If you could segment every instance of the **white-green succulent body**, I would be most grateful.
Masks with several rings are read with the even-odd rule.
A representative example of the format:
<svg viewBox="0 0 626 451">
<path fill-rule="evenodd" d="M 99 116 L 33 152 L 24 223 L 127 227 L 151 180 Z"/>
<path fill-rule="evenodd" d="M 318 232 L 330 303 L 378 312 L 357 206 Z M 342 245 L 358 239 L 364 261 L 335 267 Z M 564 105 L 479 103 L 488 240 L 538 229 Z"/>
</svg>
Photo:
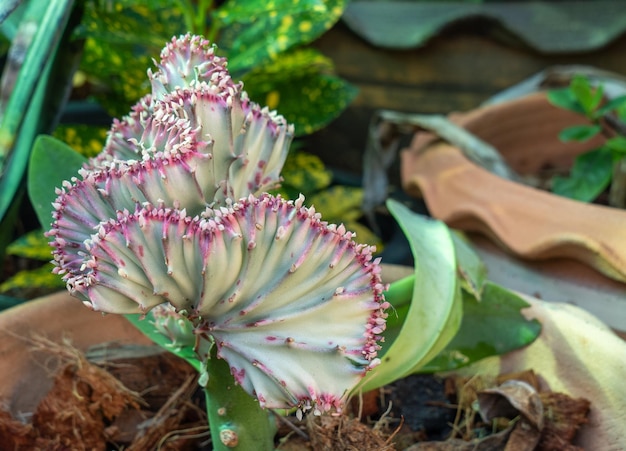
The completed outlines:
<svg viewBox="0 0 626 451">
<path fill-rule="evenodd" d="M 236 382 L 266 407 L 339 410 L 349 391 L 374 364 L 386 318 L 378 261 L 372 259 L 373 248 L 354 242 L 354 235 L 342 226 L 328 225 L 313 208 L 306 208 L 303 198 L 288 200 L 265 193 L 276 185 L 294 131 L 282 117 L 249 101 L 241 84 L 234 84 L 227 73 L 225 60 L 214 56 L 214 48 L 198 37 L 186 36 L 174 40 L 164 50 L 157 72 L 150 75 L 154 92 L 143 99 L 128 117 L 114 123 L 105 150 L 80 172 L 81 177 L 65 183 L 58 192 L 51 235 L 57 271 L 63 274 L 70 292 L 94 310 L 113 313 L 144 313 L 155 307 L 169 309 L 165 332 L 191 327 L 195 338 L 215 346 L 218 356 L 228 362 Z M 185 313 L 183 324 L 172 319 L 172 310 Z M 203 357 L 208 358 L 207 347 L 200 347 Z"/>
</svg>

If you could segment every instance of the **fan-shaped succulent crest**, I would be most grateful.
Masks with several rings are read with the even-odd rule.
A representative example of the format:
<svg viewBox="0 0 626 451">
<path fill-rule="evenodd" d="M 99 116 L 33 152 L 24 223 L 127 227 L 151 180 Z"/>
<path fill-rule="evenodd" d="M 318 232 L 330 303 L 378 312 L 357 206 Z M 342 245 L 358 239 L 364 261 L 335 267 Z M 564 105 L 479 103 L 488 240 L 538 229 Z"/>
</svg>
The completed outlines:
<svg viewBox="0 0 626 451">
<path fill-rule="evenodd" d="M 208 358 L 208 347 L 215 347 L 218 357 L 227 361 L 236 381 L 265 407 L 295 407 L 325 411 L 340 408 L 350 388 L 375 364 L 386 316 L 379 262 L 372 259 L 373 248 L 356 243 L 352 233 L 323 221 L 315 209 L 304 206 L 303 196 L 293 202 L 264 192 L 276 184 L 294 131 L 284 118 L 248 100 L 240 84 L 232 83 L 224 59 L 216 57 L 207 41 L 190 35 L 175 39 L 163 50 L 157 72 L 150 75 L 154 92 L 140 101 L 126 118 L 114 122 L 104 151 L 57 191 L 51 236 L 56 272 L 62 274 L 70 292 L 94 310 L 112 313 L 145 313 L 158 308 L 159 329 L 179 345 L 194 343 L 202 358 Z"/>
<path fill-rule="evenodd" d="M 343 226 L 327 225 L 313 209 L 304 207 L 302 197 L 295 202 L 266 194 L 243 199 L 227 207 L 208 208 L 200 215 L 191 217 L 182 210 L 154 207 L 150 203 L 132 212 L 125 210 L 100 225 L 99 230 L 84 242 L 81 251 L 74 254 L 80 263 L 73 261 L 65 277 L 71 292 L 94 310 L 117 313 L 143 312 L 167 302 L 179 311 L 185 310 L 199 333 L 216 344 L 219 356 L 228 362 L 238 383 L 269 407 L 305 407 L 310 403 L 322 410 L 339 407 L 344 400 L 346 388 L 356 384 L 376 356 L 385 322 L 383 291 L 377 260 L 372 260 L 372 248 L 357 244 Z"/>
</svg>

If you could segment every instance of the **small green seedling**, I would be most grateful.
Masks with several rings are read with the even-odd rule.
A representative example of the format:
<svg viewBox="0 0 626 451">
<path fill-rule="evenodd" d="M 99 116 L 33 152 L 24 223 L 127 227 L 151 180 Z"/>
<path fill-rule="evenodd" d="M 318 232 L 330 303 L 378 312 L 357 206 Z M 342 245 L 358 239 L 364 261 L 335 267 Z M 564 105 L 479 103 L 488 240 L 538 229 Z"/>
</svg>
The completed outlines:
<svg viewBox="0 0 626 451">
<path fill-rule="evenodd" d="M 559 138 L 563 141 L 587 141 L 599 135 L 607 137 L 604 144 L 580 155 L 576 159 L 568 177 L 554 176 L 552 188 L 556 194 L 589 203 L 594 200 L 611 185 L 609 200 L 611 205 L 623 208 L 626 204 L 626 122 L 626 95 L 616 97 L 607 102 L 605 98 L 603 85 L 593 86 L 588 78 L 579 75 L 574 77 L 567 88 L 549 91 L 548 96 L 550 102 L 556 106 L 581 114 L 588 120 L 588 124 L 570 126 L 560 131 Z"/>
</svg>

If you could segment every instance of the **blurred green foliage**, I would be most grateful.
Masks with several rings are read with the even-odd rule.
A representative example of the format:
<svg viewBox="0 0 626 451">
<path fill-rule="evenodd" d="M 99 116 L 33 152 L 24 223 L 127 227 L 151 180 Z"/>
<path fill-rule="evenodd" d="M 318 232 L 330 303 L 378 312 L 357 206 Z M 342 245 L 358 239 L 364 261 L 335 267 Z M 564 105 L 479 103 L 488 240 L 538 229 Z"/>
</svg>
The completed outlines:
<svg viewBox="0 0 626 451">
<path fill-rule="evenodd" d="M 604 97 L 604 89 L 603 85 L 593 86 L 588 78 L 577 74 L 571 81 L 568 87 L 550 91 L 548 97 L 551 103 L 561 108 L 575 112 L 588 120 L 588 124 L 570 126 L 560 132 L 559 137 L 563 142 L 572 141 L 585 142 L 598 135 L 608 137 L 603 145 L 580 155 L 576 158 L 568 176 L 557 176 L 553 178 L 552 191 L 560 195 L 585 202 L 594 201 L 611 183 L 615 176 L 626 178 L 626 174 L 615 171 L 616 165 L 623 165 L 626 160 L 626 139 L 624 135 L 626 124 L 626 95 L 619 96 L 607 101 Z M 612 130 L 609 124 L 618 124 L 621 120 L 622 129 Z M 613 205 L 623 207 L 624 196 L 620 195 L 620 205 Z M 620 186 L 626 185 L 626 181 L 621 180 Z"/>
<path fill-rule="evenodd" d="M 63 288 L 65 284 L 58 275 L 52 273 L 53 265 L 49 262 L 51 259 L 51 252 L 48 240 L 43 234 L 42 230 L 35 230 L 22 236 L 8 246 L 6 252 L 9 255 L 42 262 L 41 265 L 33 269 L 24 269 L 16 273 L 11 277 L 0 284 L 0 293 L 11 295 L 22 296 L 26 293 L 35 293 L 39 295 L 51 290 L 57 290 Z"/>
<path fill-rule="evenodd" d="M 56 128 L 53 134 L 54 137 L 70 146 L 77 152 L 86 157 L 93 157 L 101 151 L 107 138 L 108 127 L 97 126 L 81 124 L 75 124 L 71 125 L 63 124 Z"/>
</svg>

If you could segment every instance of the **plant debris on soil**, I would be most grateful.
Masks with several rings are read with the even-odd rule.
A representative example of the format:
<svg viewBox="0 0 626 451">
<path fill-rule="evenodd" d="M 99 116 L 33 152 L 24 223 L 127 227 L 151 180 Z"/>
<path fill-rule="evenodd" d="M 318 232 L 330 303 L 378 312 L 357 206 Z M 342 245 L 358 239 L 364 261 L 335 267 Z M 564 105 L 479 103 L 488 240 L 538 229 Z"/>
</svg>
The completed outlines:
<svg viewBox="0 0 626 451">
<path fill-rule="evenodd" d="M 531 370 L 523 373 L 504 375 L 494 379 L 477 376 L 470 378 L 450 377 L 442 379 L 429 375 L 413 375 L 381 389 L 354 398 L 342 416 L 308 416 L 299 422 L 294 416 L 275 415 L 278 423 L 277 448 L 283 451 L 387 451 L 494 450 L 499 449 L 569 451 L 580 450 L 572 442 L 579 428 L 587 422 L 590 402 L 584 399 L 574 399 L 564 394 L 540 391 L 537 377 Z M 44 450 L 212 450 L 204 408 L 204 396 L 197 383 L 197 373 L 187 362 L 156 347 L 103 347 L 84 354 L 66 342 L 59 344 L 40 338 L 33 338 L 34 352 L 45 352 L 60 360 L 53 387 L 34 411 L 30 424 L 17 420 L 6 410 L 0 410 L 0 441 L 5 449 Z"/>
</svg>

